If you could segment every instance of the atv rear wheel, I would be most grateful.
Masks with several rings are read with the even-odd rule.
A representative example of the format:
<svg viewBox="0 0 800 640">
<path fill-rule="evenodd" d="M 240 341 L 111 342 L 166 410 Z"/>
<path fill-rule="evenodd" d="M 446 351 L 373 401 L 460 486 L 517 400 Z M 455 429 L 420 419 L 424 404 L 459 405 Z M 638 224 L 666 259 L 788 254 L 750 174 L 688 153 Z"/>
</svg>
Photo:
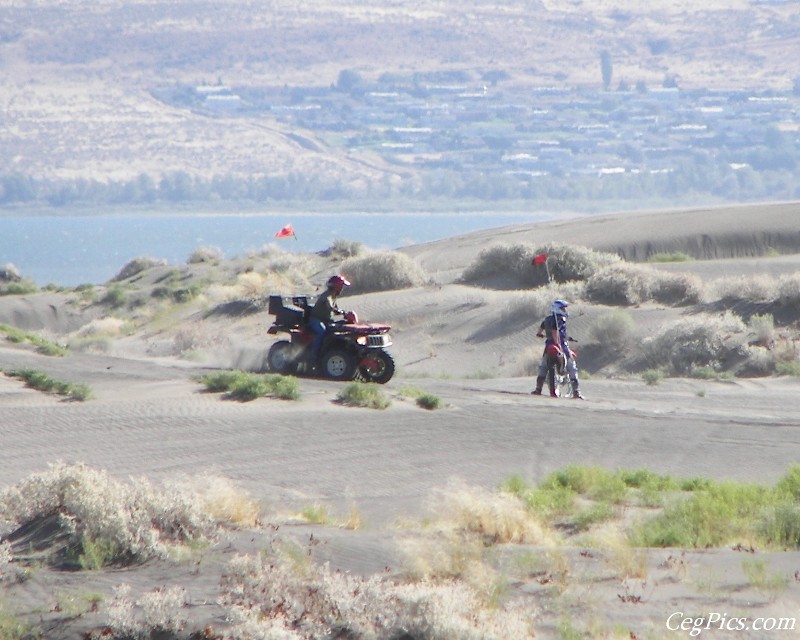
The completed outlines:
<svg viewBox="0 0 800 640">
<path fill-rule="evenodd" d="M 273 344 L 267 355 L 267 363 L 269 371 L 284 375 L 292 375 L 296 373 L 298 362 L 298 352 L 297 348 L 287 341 L 283 340 Z"/>
<path fill-rule="evenodd" d="M 356 362 L 353 355 L 342 349 L 335 348 L 328 351 L 323 354 L 320 365 L 320 372 L 326 377 L 336 380 L 352 380 L 356 372 Z"/>
<path fill-rule="evenodd" d="M 370 350 L 359 364 L 358 371 L 359 377 L 366 382 L 372 382 L 380 384 L 385 384 L 392 378 L 395 371 L 395 364 L 391 355 L 382 349 L 377 350 Z"/>
</svg>

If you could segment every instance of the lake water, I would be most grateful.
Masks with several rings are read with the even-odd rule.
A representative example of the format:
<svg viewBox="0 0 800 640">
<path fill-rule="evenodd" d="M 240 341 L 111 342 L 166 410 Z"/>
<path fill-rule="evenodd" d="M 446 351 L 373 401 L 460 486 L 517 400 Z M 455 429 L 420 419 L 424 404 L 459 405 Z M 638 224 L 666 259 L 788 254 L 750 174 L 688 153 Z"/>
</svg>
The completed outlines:
<svg viewBox="0 0 800 640">
<path fill-rule="evenodd" d="M 50 283 L 70 287 L 85 283 L 98 284 L 107 282 L 131 259 L 142 256 L 164 259 L 173 264 L 183 264 L 195 249 L 202 246 L 211 246 L 221 249 L 227 257 L 240 256 L 274 242 L 290 252 L 316 252 L 328 248 L 338 239 L 359 242 L 372 249 L 393 249 L 459 235 L 477 230 L 546 219 L 532 214 L 445 214 L 219 214 L 48 216 L 0 216 L 0 264 L 13 263 L 23 276 L 43 285 Z M 286 224 L 292 224 L 296 238 L 275 239 L 275 233 Z"/>
</svg>

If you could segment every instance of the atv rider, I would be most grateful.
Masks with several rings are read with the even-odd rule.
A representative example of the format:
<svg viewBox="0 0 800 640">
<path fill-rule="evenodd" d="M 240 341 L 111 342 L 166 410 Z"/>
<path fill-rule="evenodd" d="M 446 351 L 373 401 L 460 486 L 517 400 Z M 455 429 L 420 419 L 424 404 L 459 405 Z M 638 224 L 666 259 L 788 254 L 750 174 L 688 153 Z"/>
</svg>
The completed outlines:
<svg viewBox="0 0 800 640">
<path fill-rule="evenodd" d="M 535 389 L 532 394 L 541 395 L 544 382 L 549 375 L 548 383 L 551 397 L 557 397 L 556 390 L 553 361 L 563 353 L 566 357 L 566 370 L 572 383 L 573 399 L 583 399 L 579 389 L 579 384 L 574 353 L 569 349 L 566 319 L 569 315 L 567 310 L 568 304 L 565 300 L 558 299 L 551 304 L 551 313 L 543 319 L 536 337 L 546 337 L 545 349 L 540 364 Z"/>
<path fill-rule="evenodd" d="M 311 347 L 314 362 L 318 362 L 323 343 L 325 334 L 334 314 L 342 315 L 345 313 L 337 307 L 336 301 L 345 286 L 349 286 L 350 282 L 341 275 L 333 275 L 327 282 L 327 289 L 325 293 L 319 296 L 311 311 L 308 323 L 309 327 L 315 335 Z"/>
</svg>

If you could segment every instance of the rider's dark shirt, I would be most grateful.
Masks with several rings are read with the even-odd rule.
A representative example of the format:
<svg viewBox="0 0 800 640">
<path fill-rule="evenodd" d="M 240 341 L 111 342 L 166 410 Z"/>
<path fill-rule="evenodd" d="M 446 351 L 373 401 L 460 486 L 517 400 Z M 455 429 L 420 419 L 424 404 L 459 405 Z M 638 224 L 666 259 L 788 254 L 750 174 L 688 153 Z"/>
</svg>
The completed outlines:
<svg viewBox="0 0 800 640">
<path fill-rule="evenodd" d="M 569 353 L 567 338 L 567 334 L 566 317 L 554 314 L 547 315 L 541 325 L 544 330 L 546 339 L 546 343 L 552 343 L 552 330 L 557 328 L 561 345 L 560 345 L 565 353 Z"/>
<path fill-rule="evenodd" d="M 311 312 L 311 318 L 319 320 L 326 324 L 326 325 L 331 322 L 333 312 L 338 310 L 335 303 L 335 297 L 333 293 L 329 291 L 317 298 L 317 300 Z"/>
</svg>

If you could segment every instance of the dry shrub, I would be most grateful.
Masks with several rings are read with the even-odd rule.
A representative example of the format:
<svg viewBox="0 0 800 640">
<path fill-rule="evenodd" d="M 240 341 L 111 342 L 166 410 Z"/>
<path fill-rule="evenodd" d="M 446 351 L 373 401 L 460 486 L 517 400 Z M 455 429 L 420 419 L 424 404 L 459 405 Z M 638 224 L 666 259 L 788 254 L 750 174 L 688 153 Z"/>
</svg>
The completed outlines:
<svg viewBox="0 0 800 640">
<path fill-rule="evenodd" d="M 795 310 L 800 310 L 800 273 L 795 273 L 781 276 L 778 281 L 777 288 L 777 300 L 780 304 Z"/>
<path fill-rule="evenodd" d="M 459 480 L 452 480 L 445 488 L 433 492 L 430 501 L 431 512 L 435 514 L 439 525 L 447 529 L 477 535 L 486 542 L 500 543 L 550 544 L 553 540 L 551 533 L 535 518 L 518 497 L 507 493 L 470 486 Z"/>
<path fill-rule="evenodd" d="M 731 302 L 739 301 L 754 302 L 760 302 L 774 300 L 777 294 L 777 289 L 775 279 L 764 274 L 755 274 L 757 275 L 727 277 L 714 280 L 708 286 L 709 296 L 714 299 L 723 300 Z"/>
<path fill-rule="evenodd" d="M 186 609 L 188 602 L 186 590 L 182 587 L 175 586 L 156 589 L 143 594 L 137 603 L 130 597 L 130 586 L 124 583 L 114 588 L 114 595 L 107 605 L 109 628 L 115 638 L 146 639 L 165 636 L 172 637 L 184 629 L 189 619 Z M 98 635 L 91 633 L 85 637 L 92 639 L 105 637 L 102 632 Z"/>
<path fill-rule="evenodd" d="M 410 637 L 431 640 L 505 640 L 512 638 L 523 640 L 535 637 L 531 626 L 535 612 L 515 602 L 491 607 L 469 585 L 456 581 L 414 581 L 400 585 L 378 576 L 366 578 L 333 570 L 327 565 L 318 566 L 297 559 L 306 557 L 304 550 L 298 549 L 293 553 L 275 553 L 236 557 L 230 562 L 223 579 L 222 605 L 229 607 L 228 617 L 233 624 L 231 635 L 234 640 L 258 638 L 305 640 L 327 637 L 376 638 Z"/>
<path fill-rule="evenodd" d="M 205 349 L 226 347 L 230 345 L 230 339 L 223 330 L 212 331 L 209 326 L 202 323 L 196 323 L 192 324 L 187 324 L 179 328 L 174 335 L 172 345 L 172 355 L 180 356 L 193 352 Z"/>
<path fill-rule="evenodd" d="M 143 256 L 133 259 L 124 265 L 122 269 L 111 279 L 111 282 L 116 282 L 126 280 L 144 271 L 152 268 L 165 266 L 167 262 L 166 260 Z"/>
<path fill-rule="evenodd" d="M 100 318 L 96 318 L 84 325 L 76 332 L 76 336 L 80 338 L 104 336 L 109 337 L 116 337 L 121 335 L 125 321 L 121 319 L 111 316 Z"/>
<path fill-rule="evenodd" d="M 674 374 L 689 374 L 693 367 L 709 367 L 718 368 L 726 358 L 740 348 L 741 337 L 747 329 L 741 319 L 729 312 L 721 316 L 703 314 L 685 318 L 663 327 L 653 336 L 645 340 L 643 344 L 645 356 L 650 367 L 665 368 Z"/>
<path fill-rule="evenodd" d="M 696 275 L 685 273 L 675 273 L 655 270 L 654 275 L 655 279 L 652 289 L 652 296 L 658 302 L 673 305 L 686 305 L 699 303 L 703 299 L 704 289 L 702 281 Z"/>
<path fill-rule="evenodd" d="M 313 273 L 316 269 L 316 262 L 309 254 L 288 252 L 276 244 L 272 243 L 263 246 L 259 252 L 251 256 L 261 258 L 259 266 L 259 269 L 265 272 L 287 273 L 294 272 L 306 277 Z"/>
<path fill-rule="evenodd" d="M 540 345 L 532 345 L 523 349 L 519 352 L 518 365 L 518 376 L 526 377 L 538 375 L 539 367 L 543 353 L 543 343 Z"/>
<path fill-rule="evenodd" d="M 745 353 L 746 357 L 745 361 L 737 375 L 746 376 L 764 376 L 769 375 L 775 370 L 776 362 L 776 358 L 774 352 L 764 347 L 751 345 L 746 347 Z"/>
<path fill-rule="evenodd" d="M 701 280 L 690 274 L 665 272 L 645 265 L 626 263 L 620 263 L 605 268 L 592 275 L 586 282 L 586 294 L 589 299 L 600 304 L 625 305 L 636 305 L 652 299 L 665 304 L 681 305 L 698 303 L 702 298 L 703 290 Z"/>
<path fill-rule="evenodd" d="M 529 291 L 521 292 L 510 299 L 502 309 L 500 318 L 503 323 L 514 322 L 524 326 L 535 325 L 537 328 L 542 319 L 551 312 L 552 302 L 556 299 L 564 299 L 571 301 L 583 298 L 584 284 L 577 281 L 564 284 L 552 284 Z"/>
<path fill-rule="evenodd" d="M 586 294 L 589 299 L 600 304 L 625 305 L 639 304 L 652 296 L 653 281 L 652 276 L 652 268 L 645 267 L 628 263 L 621 263 L 603 269 L 589 278 L 586 284 Z"/>
<path fill-rule="evenodd" d="M 509 279 L 513 283 L 529 286 L 547 284 L 548 269 L 553 282 L 585 281 L 599 270 L 620 261 L 617 255 L 599 252 L 580 246 L 551 243 L 539 246 L 524 243 L 496 245 L 483 250 L 475 261 L 470 264 L 462 275 L 462 282 L 473 283 L 501 278 Z M 548 254 L 548 267 L 532 265 L 532 258 L 542 254 Z"/>
<path fill-rule="evenodd" d="M 184 476 L 174 481 L 173 486 L 181 492 L 198 496 L 202 509 L 217 522 L 243 527 L 255 527 L 259 521 L 260 506 L 243 489 L 227 478 L 211 475 L 201 475 L 199 476 Z"/>
<path fill-rule="evenodd" d="M 104 544 L 109 551 L 109 562 L 127 562 L 155 557 L 165 557 L 176 544 L 192 541 L 214 540 L 218 532 L 218 522 L 205 508 L 202 495 L 183 483 L 164 483 L 158 487 L 143 479 L 133 479 L 127 484 L 110 477 L 105 471 L 93 469 L 81 464 L 69 465 L 60 462 L 49 466 L 48 471 L 33 474 L 16 485 L 0 493 L 0 515 L 20 527 L 57 515 L 59 527 L 68 537 L 65 551 L 80 549 L 87 541 Z"/>
<path fill-rule="evenodd" d="M 236 283 L 236 287 L 242 298 L 257 298 L 263 295 L 265 291 L 265 286 L 266 278 L 259 273 L 255 272 L 245 272 L 237 274 Z"/>
<path fill-rule="evenodd" d="M 604 345 L 623 345 L 628 343 L 635 328 L 635 323 L 630 314 L 626 311 L 614 311 L 603 314 L 594 321 L 589 330 L 590 336 L 598 343 Z"/>
<path fill-rule="evenodd" d="M 549 243 L 536 248 L 534 255 L 545 254 L 549 256 L 548 265 L 553 279 L 558 282 L 585 281 L 599 271 L 610 266 L 620 263 L 620 259 L 618 255 L 594 250 L 583 246 L 553 243 Z"/>
<path fill-rule="evenodd" d="M 400 252 L 388 251 L 386 252 L 375 252 L 345 260 L 341 265 L 340 270 L 352 283 L 352 291 L 356 293 L 363 293 L 410 288 L 424 285 L 429 280 L 421 266 L 410 257 Z"/>
<path fill-rule="evenodd" d="M 224 259 L 224 254 L 222 250 L 216 247 L 208 246 L 202 246 L 195 249 L 190 255 L 187 260 L 187 264 L 214 263 L 218 263 Z"/>
<path fill-rule="evenodd" d="M 478 282 L 497 277 L 512 277 L 518 282 L 530 284 L 534 281 L 534 273 L 531 261 L 536 254 L 533 245 L 527 244 L 517 244 L 511 245 L 504 244 L 492 246 L 481 251 L 477 258 L 466 269 L 462 275 L 462 281 L 469 283 Z"/>
</svg>

